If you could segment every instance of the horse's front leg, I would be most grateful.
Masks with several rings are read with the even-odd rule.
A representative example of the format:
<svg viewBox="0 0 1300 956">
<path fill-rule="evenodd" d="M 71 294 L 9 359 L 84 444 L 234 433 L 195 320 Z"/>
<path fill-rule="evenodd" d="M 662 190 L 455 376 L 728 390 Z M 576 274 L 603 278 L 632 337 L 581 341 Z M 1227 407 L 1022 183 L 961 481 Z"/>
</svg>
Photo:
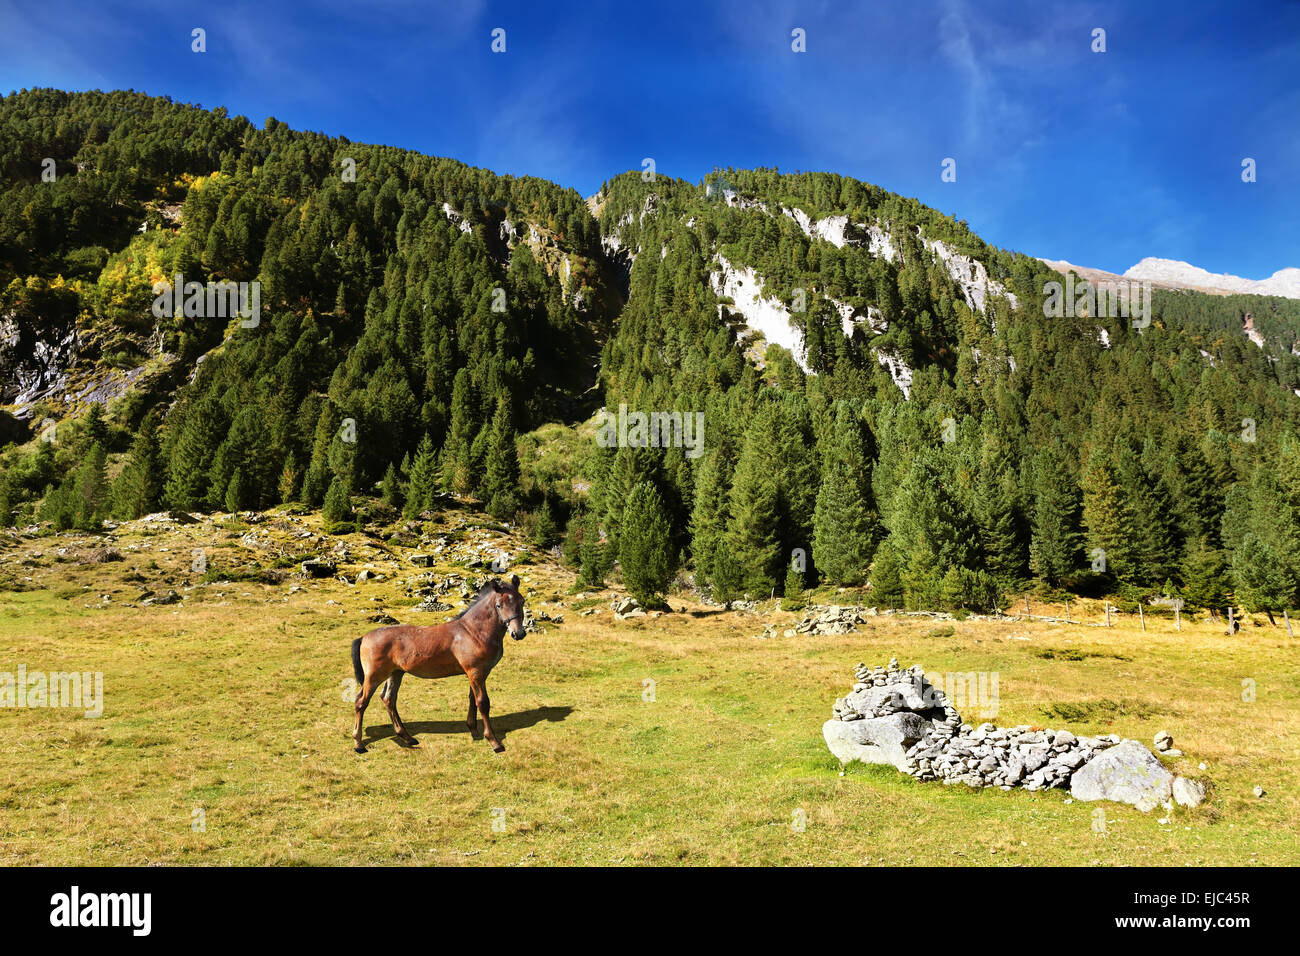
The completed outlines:
<svg viewBox="0 0 1300 956">
<path fill-rule="evenodd" d="M 484 736 L 496 752 L 501 753 L 505 748 L 495 734 L 490 723 L 490 701 L 486 689 L 486 673 L 470 672 L 468 676 L 470 680 L 475 702 L 482 715 L 484 728 Z"/>
<path fill-rule="evenodd" d="M 468 708 L 467 725 L 473 738 L 477 739 L 478 732 L 477 713 L 477 708 L 475 696 L 475 691 L 471 683 L 469 691 L 469 701 Z"/>
</svg>

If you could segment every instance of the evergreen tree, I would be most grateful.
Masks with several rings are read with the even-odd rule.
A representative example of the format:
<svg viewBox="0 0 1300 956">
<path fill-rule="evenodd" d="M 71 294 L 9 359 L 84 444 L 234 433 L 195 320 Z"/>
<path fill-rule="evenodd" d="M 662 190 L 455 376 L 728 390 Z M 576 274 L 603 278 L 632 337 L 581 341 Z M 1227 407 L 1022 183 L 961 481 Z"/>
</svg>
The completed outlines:
<svg viewBox="0 0 1300 956">
<path fill-rule="evenodd" d="M 583 531 L 580 555 L 581 559 L 580 580 L 584 585 L 596 588 L 603 587 L 605 577 L 612 568 L 613 561 L 608 544 L 602 537 L 597 517 L 594 513 L 588 515 Z"/>
<path fill-rule="evenodd" d="M 784 584 L 783 596 L 781 604 L 782 609 L 790 611 L 799 610 L 806 606 L 804 598 L 804 592 L 806 585 L 804 572 L 800 568 L 797 562 L 792 560 L 789 564 Z"/>
<path fill-rule="evenodd" d="M 225 510 L 233 514 L 246 509 L 247 503 L 243 482 L 242 469 L 236 468 L 227 486 L 224 498 Z"/>
<path fill-rule="evenodd" d="M 676 568 L 676 556 L 672 541 L 671 530 L 660 494 L 651 482 L 642 482 L 633 489 L 624 512 L 624 524 L 619 547 L 619 563 L 624 582 L 632 596 L 644 605 L 657 603 L 670 584 Z"/>
<path fill-rule="evenodd" d="M 382 498 L 387 505 L 400 513 L 404 504 L 404 499 L 396 465 L 391 460 L 385 472 L 382 484 Z"/>
<path fill-rule="evenodd" d="M 281 470 L 277 487 L 278 499 L 284 505 L 292 502 L 298 489 L 299 475 L 297 465 L 292 455 L 285 457 L 284 465 Z"/>
<path fill-rule="evenodd" d="M 560 530 L 549 495 L 544 497 L 543 501 L 536 514 L 536 523 L 533 536 L 533 542 L 535 546 L 544 551 L 548 551 L 555 547 L 560 541 Z"/>
<path fill-rule="evenodd" d="M 1045 449 L 1037 458 L 1034 471 L 1034 516 L 1030 547 L 1030 566 L 1036 577 L 1053 586 L 1058 586 L 1080 566 L 1080 535 L 1078 529 L 1079 507 L 1074 484 L 1065 470 L 1057 450 Z"/>
<path fill-rule="evenodd" d="M 773 469 L 762 421 L 749 428 L 735 472 L 729 503 L 732 520 L 726 536 L 726 550 L 739 569 L 739 588 L 755 599 L 766 597 L 775 587 L 782 568 L 781 515 L 778 481 Z"/>
<path fill-rule="evenodd" d="M 716 447 L 707 453 L 698 471 L 690 525 L 691 533 L 691 547 L 696 583 L 702 586 L 712 583 L 715 559 L 720 548 L 724 548 L 725 533 L 730 522 L 728 492 L 731 481 L 732 467 L 726 447 Z"/>
<path fill-rule="evenodd" d="M 155 511 L 159 507 L 163 485 L 163 470 L 157 435 L 157 418 L 151 414 L 141 424 L 131 447 L 127 461 L 112 488 L 113 513 L 120 518 L 133 519 Z"/>
<path fill-rule="evenodd" d="M 845 404 L 840 406 L 824 460 L 823 474 L 814 509 L 812 549 L 815 568 L 822 579 L 840 585 L 858 585 L 865 579 L 879 534 L 879 525 L 871 495 L 870 466 L 866 445 L 860 426 L 850 407 Z"/>
<path fill-rule="evenodd" d="M 322 518 L 328 524 L 335 524 L 346 521 L 351 515 L 352 509 L 349 490 L 346 478 L 336 477 L 332 480 L 325 497 L 322 509 Z"/>
<path fill-rule="evenodd" d="M 431 439 L 426 432 L 418 445 L 415 458 L 410 467 L 410 479 L 403 513 L 408 517 L 413 517 L 426 510 L 432 509 L 435 496 L 437 492 L 437 466 Z"/>
<path fill-rule="evenodd" d="M 512 517 L 519 506 L 518 490 L 520 475 L 510 403 L 507 394 L 502 394 L 498 400 L 497 407 L 492 423 L 485 464 L 484 495 L 489 513 L 502 520 Z"/>
<path fill-rule="evenodd" d="M 1216 613 L 1227 605 L 1230 586 L 1227 571 L 1227 564 L 1224 553 L 1211 545 L 1208 533 L 1199 537 L 1189 549 L 1184 557 L 1181 574 L 1188 602 Z"/>
</svg>

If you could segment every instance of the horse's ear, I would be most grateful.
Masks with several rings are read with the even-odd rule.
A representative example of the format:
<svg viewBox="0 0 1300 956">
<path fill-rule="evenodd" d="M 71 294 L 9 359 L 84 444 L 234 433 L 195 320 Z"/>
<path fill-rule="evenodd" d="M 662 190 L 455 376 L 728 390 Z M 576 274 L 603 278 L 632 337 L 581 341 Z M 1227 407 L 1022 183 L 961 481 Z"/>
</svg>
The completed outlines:
<svg viewBox="0 0 1300 956">
<path fill-rule="evenodd" d="M 501 585 L 498 579 L 494 578 L 489 581 L 492 588 L 495 592 L 500 592 L 502 589 Z"/>
<path fill-rule="evenodd" d="M 518 575 L 513 575 L 511 581 L 511 588 L 517 591 L 519 586 L 520 582 Z"/>
</svg>

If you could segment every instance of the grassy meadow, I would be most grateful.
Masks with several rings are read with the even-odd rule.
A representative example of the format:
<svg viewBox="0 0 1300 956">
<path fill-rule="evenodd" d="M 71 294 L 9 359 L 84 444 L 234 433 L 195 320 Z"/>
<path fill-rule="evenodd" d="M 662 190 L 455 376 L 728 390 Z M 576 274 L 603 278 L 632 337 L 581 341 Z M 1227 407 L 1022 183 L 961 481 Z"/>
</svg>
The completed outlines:
<svg viewBox="0 0 1300 956">
<path fill-rule="evenodd" d="M 1183 865 L 1300 863 L 1300 643 L 1261 618 L 1230 639 L 1221 623 L 1153 618 L 1145 634 L 1125 616 L 1110 629 L 1034 621 L 959 621 L 881 616 L 851 636 L 780 636 L 799 613 L 721 611 L 672 595 L 673 613 L 614 622 L 609 591 L 572 594 L 573 577 L 549 562 L 518 565 L 529 608 L 565 619 L 508 646 L 489 683 L 495 725 L 507 749 L 498 756 L 464 729 L 468 690 L 464 678 L 404 682 L 399 709 L 420 746 L 400 747 L 377 697 L 366 714 L 368 754 L 353 753 L 349 645 L 380 611 L 412 623 L 437 623 L 455 612 L 418 613 L 402 584 L 415 574 L 402 549 L 352 534 L 343 539 L 362 559 L 338 567 L 349 579 L 362 566 L 383 573 L 383 580 L 202 581 L 189 567 L 192 548 L 208 547 L 215 567 L 268 566 L 268 554 L 244 547 L 240 521 L 220 520 L 153 532 L 136 522 L 105 535 L 7 536 L 0 547 L 0 671 L 103 671 L 105 712 L 95 720 L 74 709 L 0 709 L 0 865 L 303 864 Z M 932 673 L 997 671 L 1000 725 L 1024 724 L 1150 739 L 1166 728 L 1185 755 L 1166 764 L 1209 785 L 1203 807 L 1145 814 L 1120 804 L 1068 802 L 1068 791 L 1006 792 L 918 782 L 887 767 L 839 766 L 820 736 L 834 700 L 850 689 L 854 663 L 885 664 L 891 656 Z M 131 606 L 145 587 L 162 593 L 170 584 L 185 597 L 180 605 Z M 115 547 L 124 560 L 93 564 L 85 553 Z M 1242 700 L 1246 680 L 1254 681 L 1255 700 Z M 433 570 L 469 572 L 451 560 Z M 771 620 L 779 636 L 758 638 Z M 1098 608 L 1073 609 L 1095 622 Z"/>
</svg>

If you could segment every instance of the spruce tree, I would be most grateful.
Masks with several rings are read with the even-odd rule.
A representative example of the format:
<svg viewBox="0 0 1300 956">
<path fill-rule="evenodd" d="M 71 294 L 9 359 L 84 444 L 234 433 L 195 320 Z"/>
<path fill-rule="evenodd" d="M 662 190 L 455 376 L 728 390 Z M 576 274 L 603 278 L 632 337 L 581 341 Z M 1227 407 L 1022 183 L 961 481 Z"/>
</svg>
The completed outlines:
<svg viewBox="0 0 1300 956">
<path fill-rule="evenodd" d="M 156 510 L 160 503 L 163 485 L 163 471 L 157 434 L 157 419 L 151 413 L 141 424 L 131 447 L 127 462 L 113 485 L 112 494 L 114 514 L 121 518 L 130 519 L 137 518 Z"/>
<path fill-rule="evenodd" d="M 1036 459 L 1033 478 L 1034 492 L 1034 514 L 1030 546 L 1030 567 L 1034 574 L 1049 585 L 1058 586 L 1079 568 L 1081 539 L 1078 529 L 1079 505 L 1074 483 L 1065 469 L 1058 449 L 1045 449 Z"/>
<path fill-rule="evenodd" d="M 587 517 L 584 525 L 580 553 L 581 563 L 580 580 L 584 585 L 596 588 L 603 587 L 605 577 L 609 572 L 613 564 L 608 543 L 602 539 L 598 517 L 592 512 Z"/>
<path fill-rule="evenodd" d="M 224 498 L 225 510 L 230 513 L 236 513 L 246 508 L 246 502 L 242 469 L 236 468 L 227 486 Z"/>
<path fill-rule="evenodd" d="M 533 544 L 543 551 L 548 551 L 555 547 L 560 541 L 560 530 L 549 495 L 546 495 L 536 514 L 536 522 L 533 535 Z"/>
<path fill-rule="evenodd" d="M 352 510 L 348 485 L 346 479 L 342 477 L 334 477 L 326 494 L 322 508 L 322 518 L 327 524 L 335 524 L 346 521 L 351 515 Z"/>
<path fill-rule="evenodd" d="M 619 561 L 623 580 L 629 592 L 642 605 L 656 604 L 667 589 L 676 570 L 675 551 L 672 541 L 671 530 L 660 494 L 651 482 L 641 482 L 633 489 L 624 512 L 624 523 L 619 546 Z"/>
<path fill-rule="evenodd" d="M 510 401 L 508 395 L 502 394 L 499 398 L 492 422 L 484 469 L 484 497 L 489 513 L 502 520 L 512 517 L 519 506 L 519 489 L 520 473 Z"/>
<path fill-rule="evenodd" d="M 410 467 L 410 477 L 404 509 L 404 514 L 408 517 L 413 517 L 432 508 L 435 494 L 437 493 L 437 464 L 431 439 L 427 433 L 422 436 L 417 448 L 415 458 Z"/>
<path fill-rule="evenodd" d="M 404 499 L 396 465 L 390 461 L 386 470 L 382 483 L 382 497 L 385 504 L 399 512 L 403 509 Z"/>
<path fill-rule="evenodd" d="M 774 588 L 782 572 L 783 556 L 779 487 L 762 423 L 757 421 L 748 431 L 735 472 L 729 503 L 731 522 L 725 538 L 725 546 L 739 570 L 739 588 L 754 599 L 766 598 Z"/>
<path fill-rule="evenodd" d="M 726 447 L 716 447 L 707 453 L 698 471 L 690 524 L 691 536 L 691 552 L 696 582 L 702 586 L 712 583 L 715 559 L 720 548 L 724 547 L 724 539 L 730 520 L 728 495 L 733 467 Z"/>
<path fill-rule="evenodd" d="M 839 409 L 824 457 L 823 472 L 814 510 L 812 548 L 814 567 L 823 580 L 840 585 L 857 585 L 865 580 L 880 531 L 870 486 L 870 462 L 861 428 L 850 406 L 843 404 Z"/>
<path fill-rule="evenodd" d="M 278 500 L 283 504 L 288 504 L 295 500 L 295 495 L 298 489 L 299 474 L 297 465 L 292 455 L 285 457 L 284 465 L 281 470 L 277 486 Z"/>
</svg>

